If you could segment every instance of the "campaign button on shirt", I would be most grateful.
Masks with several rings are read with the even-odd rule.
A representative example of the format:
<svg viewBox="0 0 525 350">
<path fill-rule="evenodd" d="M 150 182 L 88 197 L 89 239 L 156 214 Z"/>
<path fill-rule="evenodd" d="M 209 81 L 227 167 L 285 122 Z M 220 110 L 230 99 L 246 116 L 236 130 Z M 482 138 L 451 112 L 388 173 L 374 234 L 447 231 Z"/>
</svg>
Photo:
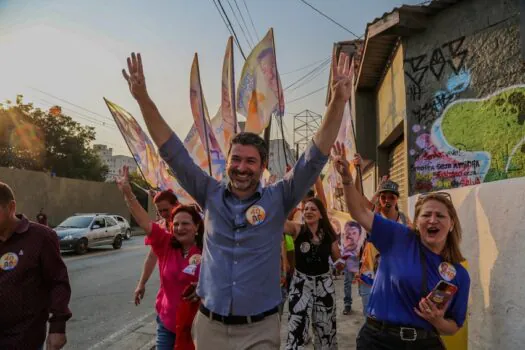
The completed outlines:
<svg viewBox="0 0 525 350">
<path fill-rule="evenodd" d="M 16 268 L 17 265 L 19 260 L 18 256 L 15 253 L 9 252 L 7 253 L 6 253 L 0 257 L 0 269 L 4 270 L 5 271 L 10 271 Z"/>
<path fill-rule="evenodd" d="M 258 205 L 254 205 L 249 208 L 246 212 L 246 218 L 247 220 L 250 224 L 255 226 L 260 224 L 265 220 L 266 214 L 264 208 Z"/>
<path fill-rule="evenodd" d="M 439 271 L 440 275 L 444 280 L 448 282 L 452 281 L 455 277 L 457 272 L 456 273 L 456 268 L 451 264 L 447 262 L 442 262 L 439 266 Z"/>
<path fill-rule="evenodd" d="M 310 245 L 311 244 L 307 242 L 303 242 L 302 244 L 301 242 L 300 249 L 302 253 L 307 253 L 309 252 L 311 247 Z"/>
<path fill-rule="evenodd" d="M 199 254 L 193 254 L 189 259 L 189 264 L 192 265 L 196 265 L 200 264 L 201 260 L 201 255 Z"/>
</svg>

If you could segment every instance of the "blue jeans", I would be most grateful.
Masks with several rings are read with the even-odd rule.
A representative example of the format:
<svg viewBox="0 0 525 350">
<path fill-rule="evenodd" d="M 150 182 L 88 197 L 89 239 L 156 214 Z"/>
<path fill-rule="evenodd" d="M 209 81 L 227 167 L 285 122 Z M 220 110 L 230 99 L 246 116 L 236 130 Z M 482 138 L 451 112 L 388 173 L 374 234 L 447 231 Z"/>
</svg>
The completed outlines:
<svg viewBox="0 0 525 350">
<path fill-rule="evenodd" d="M 156 350 L 173 350 L 175 343 L 175 335 L 176 334 L 165 328 L 160 319 L 157 315 L 157 327 Z"/>
<path fill-rule="evenodd" d="M 359 283 L 359 295 L 361 296 L 363 307 L 363 313 L 365 317 L 367 314 L 367 307 L 369 300 L 371 292 L 372 287 L 367 285 L 363 283 Z"/>
<path fill-rule="evenodd" d="M 352 282 L 354 279 L 355 273 L 351 272 L 345 271 L 344 276 L 344 304 L 345 308 L 350 308 L 351 310 L 352 302 Z"/>
</svg>

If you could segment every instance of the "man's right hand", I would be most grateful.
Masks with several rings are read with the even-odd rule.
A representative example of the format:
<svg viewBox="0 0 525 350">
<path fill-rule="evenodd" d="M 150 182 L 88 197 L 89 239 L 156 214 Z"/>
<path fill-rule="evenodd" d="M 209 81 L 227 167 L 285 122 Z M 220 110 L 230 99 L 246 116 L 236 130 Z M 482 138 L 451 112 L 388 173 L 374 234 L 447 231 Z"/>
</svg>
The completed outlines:
<svg viewBox="0 0 525 350">
<path fill-rule="evenodd" d="M 127 58 L 127 62 L 129 74 L 125 69 L 121 70 L 123 75 L 128 84 L 130 91 L 132 95 L 137 101 L 148 97 L 145 79 L 141 57 L 139 52 L 136 56 L 133 52 L 130 57 Z"/>
<path fill-rule="evenodd" d="M 134 292 L 134 301 L 136 306 L 140 305 L 141 301 L 143 298 L 145 294 L 145 285 L 139 283 L 136 288 Z"/>
</svg>

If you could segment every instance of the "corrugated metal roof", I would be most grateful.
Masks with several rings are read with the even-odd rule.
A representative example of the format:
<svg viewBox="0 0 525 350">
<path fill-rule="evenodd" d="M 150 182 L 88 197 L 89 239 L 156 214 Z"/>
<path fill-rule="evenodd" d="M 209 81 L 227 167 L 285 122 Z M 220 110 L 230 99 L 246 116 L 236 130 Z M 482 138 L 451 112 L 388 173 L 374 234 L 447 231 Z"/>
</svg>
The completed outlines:
<svg viewBox="0 0 525 350">
<path fill-rule="evenodd" d="M 366 89 L 373 89 L 377 86 L 385 71 L 392 55 L 393 50 L 400 37 L 404 37 L 412 35 L 425 30 L 427 23 L 427 18 L 435 15 L 441 11 L 462 1 L 463 0 L 433 0 L 421 5 L 405 5 L 395 8 L 370 22 L 367 26 L 365 41 L 360 68 L 358 73 L 357 88 Z"/>
<path fill-rule="evenodd" d="M 368 23 L 369 26 L 383 19 L 387 16 L 397 11 L 413 11 L 423 13 L 431 16 L 463 0 L 433 0 L 431 1 L 425 1 L 418 5 L 404 5 L 395 8 L 391 11 L 385 13 L 380 17 L 375 18 L 372 22 Z"/>
</svg>

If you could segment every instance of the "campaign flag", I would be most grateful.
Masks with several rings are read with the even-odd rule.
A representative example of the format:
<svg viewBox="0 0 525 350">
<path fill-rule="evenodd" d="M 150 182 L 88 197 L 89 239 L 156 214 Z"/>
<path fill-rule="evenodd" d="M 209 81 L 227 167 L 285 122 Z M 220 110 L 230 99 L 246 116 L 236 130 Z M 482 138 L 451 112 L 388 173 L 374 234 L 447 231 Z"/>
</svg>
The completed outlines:
<svg viewBox="0 0 525 350">
<path fill-rule="evenodd" d="M 197 54 L 195 54 L 190 75 L 190 101 L 195 127 L 203 146 L 205 147 L 206 157 L 211 161 L 211 165 L 208 165 L 208 172 L 212 171 L 210 175 L 221 181 L 224 175 L 226 162 L 223 153 L 212 128 L 205 100 L 203 95 L 200 76 L 198 60 Z"/>
<path fill-rule="evenodd" d="M 155 189 L 163 190 L 172 189 L 182 203 L 189 203 L 194 201 L 191 198 L 182 188 L 171 173 L 166 163 L 160 157 L 153 143 L 132 115 L 124 109 L 116 104 L 104 98 L 104 100 L 116 123 L 139 169 L 149 186 Z"/>
<path fill-rule="evenodd" d="M 273 33 L 273 29 L 270 29 L 267 34 L 257 45 L 252 51 L 245 62 L 237 90 L 237 112 L 246 117 L 245 131 L 247 131 L 259 134 L 267 127 L 271 119 L 271 115 L 275 113 L 281 116 L 284 114 L 284 103 L 283 90 L 277 68 Z"/>
<path fill-rule="evenodd" d="M 233 61 L 233 39 L 231 36 L 228 41 L 223 63 L 221 90 L 221 105 L 215 117 L 211 121 L 212 127 L 215 135 L 224 154 L 227 154 L 231 140 L 238 131 L 239 130 L 237 122 L 235 98 L 234 59 Z"/>
</svg>

